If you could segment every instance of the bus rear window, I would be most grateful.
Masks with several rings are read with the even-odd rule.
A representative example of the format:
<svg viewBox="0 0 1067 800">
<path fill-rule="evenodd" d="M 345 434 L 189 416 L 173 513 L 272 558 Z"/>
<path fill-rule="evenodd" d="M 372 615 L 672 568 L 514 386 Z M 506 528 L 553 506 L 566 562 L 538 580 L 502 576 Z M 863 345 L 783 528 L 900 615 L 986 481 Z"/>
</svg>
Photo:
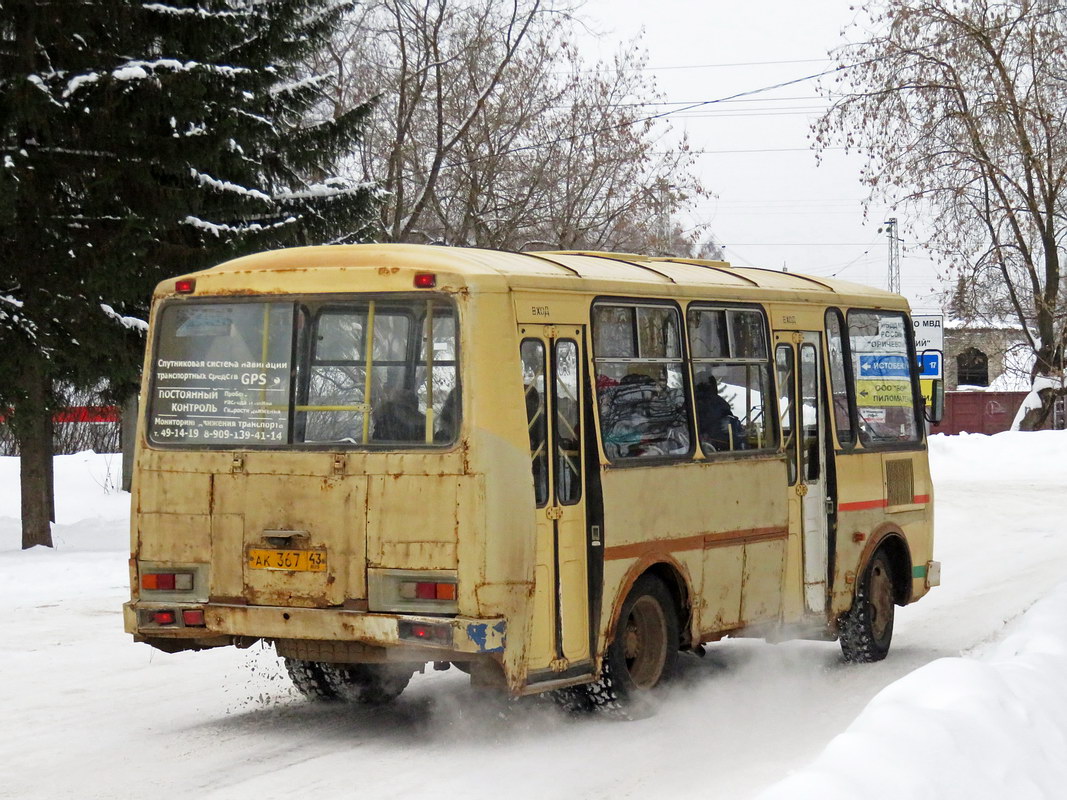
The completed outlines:
<svg viewBox="0 0 1067 800">
<path fill-rule="evenodd" d="M 148 437 L 156 444 L 194 444 L 220 447 L 337 444 L 391 449 L 452 443 L 456 440 L 458 419 L 457 328 L 453 304 L 445 298 L 378 297 L 347 301 L 304 299 L 295 302 L 173 303 L 163 308 L 159 317 Z"/>
<path fill-rule="evenodd" d="M 149 432 L 150 439 L 156 443 L 241 444 L 277 444 L 289 441 L 289 411 L 294 305 L 290 303 L 202 303 L 165 306 L 159 320 Z"/>
<path fill-rule="evenodd" d="M 386 445 L 447 444 L 455 440 L 457 420 L 456 324 L 451 305 L 439 299 L 421 302 L 376 300 L 320 308 L 314 319 L 300 399 L 296 405 L 296 439 L 305 442 L 331 442 Z"/>
</svg>

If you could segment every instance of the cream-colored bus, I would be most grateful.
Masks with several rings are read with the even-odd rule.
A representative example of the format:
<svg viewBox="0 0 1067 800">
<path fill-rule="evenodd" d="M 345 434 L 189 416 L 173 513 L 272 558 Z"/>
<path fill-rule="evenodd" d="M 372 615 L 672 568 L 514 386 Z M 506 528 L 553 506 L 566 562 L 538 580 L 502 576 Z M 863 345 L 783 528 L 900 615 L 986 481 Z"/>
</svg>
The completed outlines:
<svg viewBox="0 0 1067 800">
<path fill-rule="evenodd" d="M 889 650 L 895 606 L 915 602 L 940 580 L 933 556 L 932 493 L 912 332 L 906 302 L 896 295 L 844 282 L 711 262 L 606 253 L 511 253 L 403 244 L 288 249 L 250 256 L 159 285 L 154 298 L 138 434 L 132 515 L 131 600 L 125 607 L 125 630 L 165 652 L 272 641 L 299 689 L 308 696 L 381 702 L 394 698 L 427 663 L 469 671 L 473 682 L 514 696 L 552 690 L 572 703 L 618 706 L 640 698 L 670 678 L 678 655 L 727 636 L 838 639 L 848 661 L 877 661 Z"/>
</svg>

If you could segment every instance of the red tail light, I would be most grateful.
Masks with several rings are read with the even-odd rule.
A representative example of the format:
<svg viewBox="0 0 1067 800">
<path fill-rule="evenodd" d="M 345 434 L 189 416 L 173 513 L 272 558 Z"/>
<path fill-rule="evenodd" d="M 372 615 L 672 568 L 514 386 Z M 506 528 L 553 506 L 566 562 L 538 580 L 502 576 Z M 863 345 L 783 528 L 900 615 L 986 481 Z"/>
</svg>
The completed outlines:
<svg viewBox="0 0 1067 800">
<path fill-rule="evenodd" d="M 177 572 L 175 573 L 145 573 L 141 575 L 141 589 L 151 591 L 191 591 L 193 587 L 193 575 L 188 572 Z"/>
<path fill-rule="evenodd" d="M 205 620 L 204 611 L 200 609 L 186 609 L 182 611 L 182 619 L 185 626 L 192 626 L 201 627 L 205 625 Z"/>
<path fill-rule="evenodd" d="M 141 585 L 142 589 L 157 591 L 173 591 L 175 588 L 175 575 L 172 573 L 150 573 L 141 575 Z"/>
<path fill-rule="evenodd" d="M 431 600 L 439 600 L 452 601 L 456 600 L 457 594 L 456 584 L 449 582 L 436 582 L 426 581 L 412 582 L 400 583 L 400 596 L 404 599 Z"/>
<path fill-rule="evenodd" d="M 182 279 L 175 282 L 175 289 L 176 293 L 183 294 L 192 294 L 195 290 L 195 280 L 191 279 Z"/>
<path fill-rule="evenodd" d="M 414 278 L 414 286 L 417 288 L 434 288 L 436 285 L 436 275 L 433 273 L 417 273 Z"/>
<path fill-rule="evenodd" d="M 175 612 L 171 610 L 162 610 L 151 612 L 150 617 L 152 623 L 159 625 L 171 625 L 175 623 L 176 619 Z"/>
<path fill-rule="evenodd" d="M 445 625 L 425 624 L 401 620 L 398 625 L 398 634 L 400 639 L 411 641 L 422 641 L 440 645 L 452 645 L 452 627 Z"/>
</svg>

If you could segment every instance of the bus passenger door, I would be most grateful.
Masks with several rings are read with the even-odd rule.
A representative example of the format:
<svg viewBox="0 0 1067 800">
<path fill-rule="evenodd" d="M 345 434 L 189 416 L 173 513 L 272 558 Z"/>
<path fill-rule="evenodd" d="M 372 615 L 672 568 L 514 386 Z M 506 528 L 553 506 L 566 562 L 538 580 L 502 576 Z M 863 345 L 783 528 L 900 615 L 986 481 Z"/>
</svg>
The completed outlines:
<svg viewBox="0 0 1067 800">
<path fill-rule="evenodd" d="M 522 368 L 535 497 L 536 556 L 534 573 L 535 583 L 531 637 L 527 655 L 531 681 L 552 679 L 589 665 L 590 649 L 588 570 L 588 543 L 584 483 L 584 438 L 582 428 L 583 355 L 583 329 L 579 326 L 526 326 L 520 326 Z"/>
<path fill-rule="evenodd" d="M 821 336 L 816 331 L 777 335 L 776 366 L 782 398 L 780 413 L 784 444 L 789 460 L 789 476 L 792 493 L 790 529 L 800 534 L 800 575 L 791 572 L 792 579 L 803 584 L 802 603 L 804 613 L 822 615 L 826 613 L 827 602 L 829 514 L 826 469 L 824 390 L 822 367 Z"/>
</svg>

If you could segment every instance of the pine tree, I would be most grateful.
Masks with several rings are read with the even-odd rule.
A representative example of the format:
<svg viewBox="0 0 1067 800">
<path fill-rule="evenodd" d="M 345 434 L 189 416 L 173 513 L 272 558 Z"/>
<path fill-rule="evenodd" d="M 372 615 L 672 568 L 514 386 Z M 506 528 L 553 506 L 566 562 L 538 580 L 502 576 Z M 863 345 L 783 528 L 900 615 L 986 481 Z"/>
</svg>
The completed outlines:
<svg viewBox="0 0 1067 800">
<path fill-rule="evenodd" d="M 360 241 L 372 237 L 376 190 L 330 177 L 358 139 L 369 110 L 367 103 L 334 118 L 317 114 L 322 95 L 319 79 L 302 73 L 300 65 L 328 36 L 347 6 L 335 0 L 169 0 L 160 3 L 125 0 L 0 0 L 0 240 L 6 245 L 0 271 L 0 404 L 19 444 L 22 469 L 23 547 L 51 543 L 51 419 L 57 385 L 104 386 L 117 398 L 136 385 L 143 349 L 142 327 L 152 286 L 166 276 L 209 266 L 239 253 L 292 244 Z"/>
</svg>

